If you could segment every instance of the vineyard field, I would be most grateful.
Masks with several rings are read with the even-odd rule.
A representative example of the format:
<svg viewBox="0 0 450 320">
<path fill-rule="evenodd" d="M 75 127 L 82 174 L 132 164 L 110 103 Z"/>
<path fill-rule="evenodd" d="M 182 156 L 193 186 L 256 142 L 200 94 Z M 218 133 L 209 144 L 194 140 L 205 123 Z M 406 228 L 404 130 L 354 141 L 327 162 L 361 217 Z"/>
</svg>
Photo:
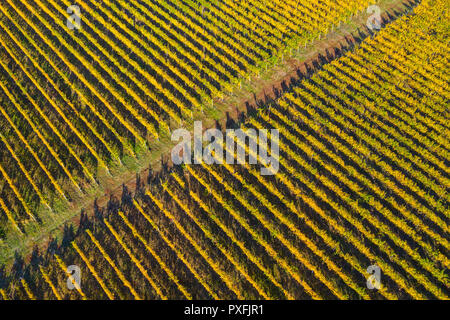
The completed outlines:
<svg viewBox="0 0 450 320">
<path fill-rule="evenodd" d="M 422 0 L 409 12 L 401 16 L 292 83 L 276 97 L 258 103 L 244 116 L 228 125 L 236 129 L 276 129 L 279 133 L 279 169 L 262 176 L 258 164 L 164 164 L 162 171 L 137 176 L 133 190 L 124 184 L 120 196 L 112 196 L 107 204 L 82 211 L 76 226 L 66 224 L 62 238 L 50 240 L 45 250 L 36 248 L 28 259 L 18 256 L 8 272 L 0 270 L 0 297 L 5 300 L 39 299 L 172 300 L 224 299 L 228 300 L 415 299 L 449 299 L 450 141 L 449 2 L 442 0 Z M 0 4 L 1 67 L 0 80 L 1 142 L 0 223 L 22 234 L 26 223 L 41 223 L 37 208 L 45 205 L 50 213 L 56 198 L 69 200 L 96 182 L 100 166 L 112 174 L 126 156 L 135 157 L 181 125 L 207 115 L 218 99 L 248 77 L 271 67 L 272 60 L 307 44 L 373 3 L 364 0 L 258 1 L 143 0 L 135 1 L 77 1 L 87 17 L 76 37 L 66 37 L 62 18 L 69 2 L 62 0 L 25 1 L 6 0 Z M 383 272 L 380 286 L 375 290 L 368 285 L 368 267 L 376 265 Z M 81 287 L 66 271 L 69 265 L 79 266 L 82 277 Z M 251 157 L 259 157 L 251 147 L 252 136 L 248 142 L 234 141 Z M 76 289 L 68 290 L 67 279 L 72 279 Z"/>
<path fill-rule="evenodd" d="M 142 166 L 147 156 L 165 144 L 173 129 L 192 123 L 193 119 L 209 118 L 216 113 L 215 103 L 254 75 L 268 69 L 287 53 L 304 46 L 361 12 L 368 6 L 368 0 L 338 1 L 311 1 L 300 4 L 296 1 L 202 1 L 194 0 L 172 1 L 103 1 L 99 4 L 93 0 L 79 1 L 82 27 L 78 30 L 68 30 L 66 23 L 69 0 L 22 1 L 6 0 L 0 5 L 1 69 L 0 89 L 1 135 L 0 162 L 2 210 L 0 236 L 37 233 L 57 220 L 61 224 L 70 218 L 65 212 L 73 213 L 104 191 L 112 178 Z"/>
</svg>

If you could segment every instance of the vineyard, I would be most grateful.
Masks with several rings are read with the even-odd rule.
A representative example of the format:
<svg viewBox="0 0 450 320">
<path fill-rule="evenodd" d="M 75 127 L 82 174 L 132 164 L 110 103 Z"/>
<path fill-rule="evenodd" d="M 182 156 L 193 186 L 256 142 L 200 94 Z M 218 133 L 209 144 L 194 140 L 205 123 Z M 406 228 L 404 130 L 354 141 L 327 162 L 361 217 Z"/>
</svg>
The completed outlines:
<svg viewBox="0 0 450 320">
<path fill-rule="evenodd" d="M 28 262 L 18 256 L 9 272 L 0 269 L 0 296 L 4 299 L 403 299 L 449 299 L 450 140 L 449 89 L 449 2 L 442 0 L 423 0 L 411 11 L 294 84 L 279 98 L 263 102 L 238 125 L 242 129 L 279 129 L 280 139 L 280 169 L 273 175 L 262 176 L 257 165 L 206 164 L 177 166 L 137 179 L 133 192 L 124 186 L 121 198 L 112 197 L 105 207 L 95 206 L 93 214 L 82 211 L 78 228 L 67 225 L 61 242 L 53 238 L 45 251 L 35 249 Z M 92 184 L 99 183 L 97 176 L 101 167 L 112 174 L 126 157 L 139 157 L 139 153 L 172 130 L 215 107 L 214 101 L 249 76 L 270 67 L 272 59 L 302 46 L 368 6 L 369 1 L 188 1 L 102 1 L 101 6 L 92 1 L 77 2 L 88 17 L 76 37 L 67 35 L 62 22 L 68 1 L 24 1 L 6 0 L 0 5 L 1 67 L 1 120 L 0 204 L 3 221 L 22 233 L 26 223 L 40 223 L 37 207 L 46 206 L 50 215 L 58 194 L 69 202 L 75 192 L 83 193 Z M 381 288 L 372 291 L 366 286 L 367 268 L 375 264 L 382 270 Z M 81 267 L 82 284 L 68 291 L 67 279 L 75 281 L 66 271 L 69 264 Z M 244 143 L 243 147 L 249 156 L 258 156 Z"/>
<path fill-rule="evenodd" d="M 2 208 L 0 238 L 10 233 L 26 234 L 55 219 L 104 184 L 105 179 L 130 168 L 176 128 L 208 115 L 215 110 L 214 102 L 241 85 L 243 81 L 269 68 L 286 54 L 304 46 L 367 8 L 369 0 L 335 1 L 249 1 L 245 0 L 207 1 L 194 0 L 168 1 L 141 0 L 137 1 L 102 1 L 82 0 L 77 2 L 82 14 L 82 29 L 69 31 L 66 27 L 68 0 L 17 1 L 5 0 L 0 5 L 0 113 L 1 139 L 0 158 L 0 204 Z"/>
</svg>

